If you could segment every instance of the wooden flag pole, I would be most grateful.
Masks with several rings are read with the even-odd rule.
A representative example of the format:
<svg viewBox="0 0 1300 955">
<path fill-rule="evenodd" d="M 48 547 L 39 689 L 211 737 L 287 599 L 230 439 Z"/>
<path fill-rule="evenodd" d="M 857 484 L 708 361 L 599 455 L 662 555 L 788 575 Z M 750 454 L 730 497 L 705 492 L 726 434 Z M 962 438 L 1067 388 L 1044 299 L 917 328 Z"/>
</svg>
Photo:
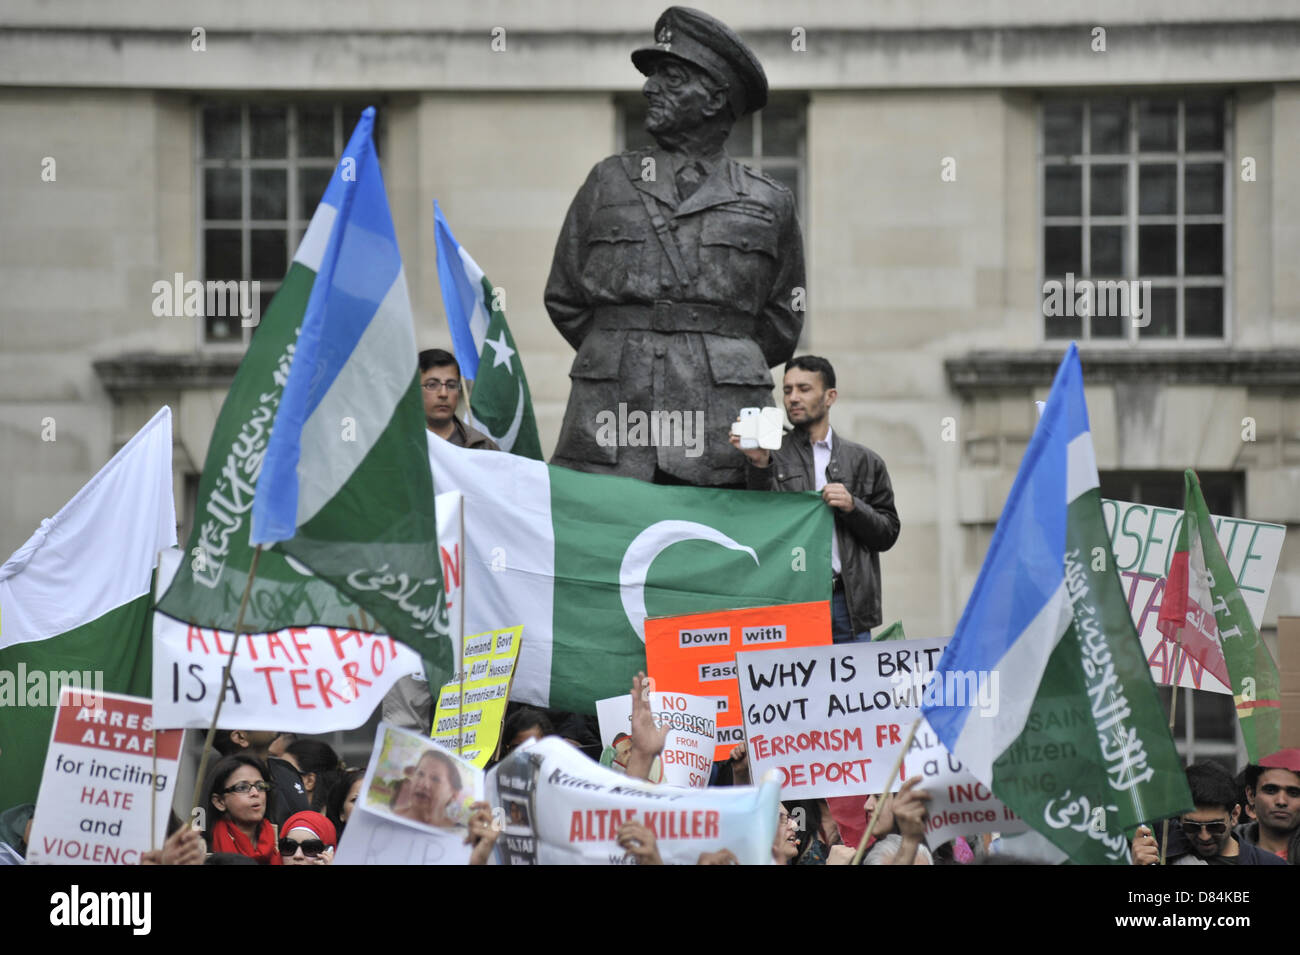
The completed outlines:
<svg viewBox="0 0 1300 955">
<path fill-rule="evenodd" d="M 1182 654 L 1181 641 L 1182 628 L 1180 626 L 1175 643 L 1171 667 L 1172 682 L 1171 687 L 1171 701 L 1169 721 L 1169 731 L 1172 738 L 1175 726 L 1177 705 L 1178 698 L 1181 688 L 1178 684 L 1180 658 Z M 1168 843 L 1169 819 L 1165 818 L 1162 823 L 1162 831 L 1159 862 L 1162 866 L 1166 864 L 1166 858 Z"/>
<path fill-rule="evenodd" d="M 157 730 L 155 725 L 151 731 L 152 761 L 152 777 L 150 789 L 150 852 L 157 850 L 156 839 L 156 799 L 157 789 L 156 785 L 157 775 Z"/>
<path fill-rule="evenodd" d="M 899 755 L 892 768 L 883 793 L 878 796 L 876 808 L 867 829 L 862 838 L 852 860 L 851 865 L 861 865 L 871 838 L 874 834 L 878 821 L 882 813 L 883 801 L 890 792 L 894 782 L 898 775 L 905 757 L 911 746 L 915 734 L 922 718 L 918 716 L 911 726 Z"/>
<path fill-rule="evenodd" d="M 245 589 L 240 602 L 231 649 L 222 672 L 221 685 L 213 715 L 205 740 L 196 780 L 196 786 L 191 808 L 191 818 L 202 796 L 201 791 L 219 717 L 226 694 L 240 637 L 243 627 L 245 614 L 263 545 L 258 544 L 255 549 L 248 576 Z M 205 814 L 208 807 L 204 807 Z"/>
<path fill-rule="evenodd" d="M 460 573 L 459 646 L 457 654 L 459 662 L 460 682 L 458 701 L 458 722 L 457 755 L 463 756 L 464 713 L 463 708 L 465 689 L 465 651 L 466 647 L 465 618 L 465 611 L 467 588 L 467 566 L 464 524 L 464 497 L 461 493 L 458 512 L 459 528 L 458 550 L 457 554 Z M 437 696 L 434 701 L 436 719 Z M 432 694 L 433 687 L 429 687 Z"/>
</svg>

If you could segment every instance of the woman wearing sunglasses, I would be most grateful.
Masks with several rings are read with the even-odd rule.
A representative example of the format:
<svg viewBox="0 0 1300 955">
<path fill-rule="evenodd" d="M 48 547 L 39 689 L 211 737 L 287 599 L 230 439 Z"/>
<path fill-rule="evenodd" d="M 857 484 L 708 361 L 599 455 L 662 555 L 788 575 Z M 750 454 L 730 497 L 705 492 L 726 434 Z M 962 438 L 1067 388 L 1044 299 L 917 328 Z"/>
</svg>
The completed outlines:
<svg viewBox="0 0 1300 955">
<path fill-rule="evenodd" d="M 221 759 L 212 770 L 209 779 L 206 804 L 217 817 L 206 829 L 210 850 L 214 853 L 225 853 L 251 857 L 261 864 L 283 865 L 277 846 L 275 827 L 266 818 L 267 801 L 271 788 L 268 770 L 257 758 L 246 754 L 235 754 Z"/>
<path fill-rule="evenodd" d="M 326 817 L 315 811 L 300 811 L 285 821 L 284 834 L 279 840 L 279 851 L 284 865 L 329 865 L 332 861 L 336 838 L 335 827 Z"/>
</svg>

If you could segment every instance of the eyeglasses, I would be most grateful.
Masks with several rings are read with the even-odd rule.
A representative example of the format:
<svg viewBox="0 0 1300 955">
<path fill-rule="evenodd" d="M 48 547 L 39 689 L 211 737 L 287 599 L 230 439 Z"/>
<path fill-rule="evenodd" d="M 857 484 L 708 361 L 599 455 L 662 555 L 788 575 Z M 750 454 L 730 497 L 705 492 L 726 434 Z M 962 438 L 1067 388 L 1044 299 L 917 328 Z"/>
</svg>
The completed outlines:
<svg viewBox="0 0 1300 955">
<path fill-rule="evenodd" d="M 1227 830 L 1227 823 L 1221 820 L 1212 822 L 1199 822 L 1188 820 L 1181 820 L 1181 825 L 1186 835 L 1191 838 L 1197 838 L 1204 831 L 1216 836 L 1224 834 Z"/>
<path fill-rule="evenodd" d="M 321 839 L 310 839 L 299 842 L 286 837 L 279 840 L 279 850 L 282 856 L 294 856 L 300 847 L 306 857 L 315 857 L 324 852 L 327 847 Z"/>
<path fill-rule="evenodd" d="M 422 382 L 422 387 L 425 391 L 432 392 L 436 392 L 444 388 L 454 394 L 458 393 L 461 389 L 461 382 L 457 380 L 450 380 L 445 382 L 435 379 L 430 379 Z"/>
<path fill-rule="evenodd" d="M 236 793 L 242 795 L 247 795 L 255 790 L 261 793 L 268 793 L 272 788 L 270 784 L 264 781 L 259 781 L 252 783 L 246 781 L 242 781 L 234 785 L 226 788 L 222 790 L 222 794 Z"/>
</svg>

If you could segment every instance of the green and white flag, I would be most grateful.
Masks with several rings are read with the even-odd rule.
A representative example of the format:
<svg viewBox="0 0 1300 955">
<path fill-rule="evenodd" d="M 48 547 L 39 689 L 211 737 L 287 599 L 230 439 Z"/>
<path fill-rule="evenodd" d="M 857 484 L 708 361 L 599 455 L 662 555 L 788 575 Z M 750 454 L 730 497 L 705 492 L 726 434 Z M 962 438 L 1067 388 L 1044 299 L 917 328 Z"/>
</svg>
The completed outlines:
<svg viewBox="0 0 1300 955">
<path fill-rule="evenodd" d="M 1185 510 L 1161 605 L 1158 625 L 1166 640 L 1172 641 L 1232 690 L 1250 764 L 1281 749 L 1280 675 L 1274 660 L 1258 632 L 1223 553 L 1194 470 L 1185 470 Z"/>
<path fill-rule="evenodd" d="M 199 486 L 194 528 L 186 547 L 185 560 L 156 608 L 167 616 L 204 628 L 235 631 L 240 600 L 248 580 L 254 549 L 250 544 L 251 511 L 270 436 L 288 378 L 309 300 L 338 219 L 345 190 L 344 173 L 355 183 L 356 155 L 345 155 L 313 216 L 281 286 L 265 312 L 231 386 L 214 428 Z M 327 580 L 279 549 L 266 549 L 261 553 L 244 620 L 244 632 L 259 633 L 317 624 L 379 633 L 385 628 Z M 367 437 L 363 418 L 355 413 L 339 415 L 337 438 Z M 317 466 L 322 482 L 334 479 L 329 466 Z M 416 438 L 423 434 L 422 415 L 411 424 Z"/>
<path fill-rule="evenodd" d="M 457 358 L 463 377 L 473 382 L 468 408 L 470 423 L 493 439 L 502 450 L 541 461 L 541 447 L 526 375 L 506 320 L 501 290 L 494 288 L 476 262 L 456 240 L 435 199 L 435 233 L 440 287 Z"/>
<path fill-rule="evenodd" d="M 924 715 L 949 751 L 1015 813 L 1077 863 L 1128 864 L 1130 831 L 1138 824 L 1192 808 L 1189 789 L 1126 602 L 1105 527 L 1077 347 L 1070 344 L 1001 515 L 975 587 L 925 696 Z M 988 708 L 961 691 L 974 680 L 999 687 L 996 705 Z"/>
<path fill-rule="evenodd" d="M 646 617 L 830 599 L 832 514 L 818 495 L 658 486 L 626 478 L 582 473 L 516 456 L 464 449 L 430 435 L 429 453 L 437 488 L 463 492 L 466 501 L 464 601 L 466 634 L 523 624 L 522 645 L 511 699 L 573 711 L 595 713 L 595 701 L 626 693 L 633 673 L 645 667 L 644 624 Z"/>
<path fill-rule="evenodd" d="M 151 684 L 151 586 L 159 552 L 176 544 L 176 526 L 173 499 L 171 410 L 164 406 L 53 518 L 48 519 L 0 569 L 0 810 L 36 799 L 61 687 L 67 685 L 89 696 L 105 691 L 149 697 Z"/>
</svg>

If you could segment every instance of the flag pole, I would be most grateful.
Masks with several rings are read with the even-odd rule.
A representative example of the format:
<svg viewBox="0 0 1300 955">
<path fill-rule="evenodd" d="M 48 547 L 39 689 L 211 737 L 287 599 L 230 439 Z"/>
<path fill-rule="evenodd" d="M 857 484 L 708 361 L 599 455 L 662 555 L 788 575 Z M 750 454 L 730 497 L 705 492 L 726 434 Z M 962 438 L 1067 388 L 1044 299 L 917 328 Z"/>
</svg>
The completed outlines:
<svg viewBox="0 0 1300 955">
<path fill-rule="evenodd" d="M 213 715 L 205 740 L 196 779 L 196 787 L 191 808 L 191 817 L 201 797 L 201 789 L 219 718 L 231 674 L 240 636 L 243 629 L 244 618 L 262 548 L 259 543 L 254 552 L 245 588 L 239 607 L 231 649 L 221 675 L 221 685 Z"/>
<path fill-rule="evenodd" d="M 457 756 L 463 756 L 463 745 L 464 717 L 463 708 L 465 689 L 465 611 L 467 588 L 467 579 L 466 574 L 468 563 L 466 556 L 464 521 L 465 498 L 461 493 L 458 511 L 459 526 L 457 560 L 460 565 L 459 643 L 458 654 L 460 677 L 460 687 L 458 697 L 458 721 Z"/>
<path fill-rule="evenodd" d="M 922 717 L 918 716 L 912 725 L 897 759 L 891 771 L 883 792 L 878 796 L 877 805 L 867 829 L 864 833 L 852 860 L 851 865 L 861 865 L 871 838 L 874 834 L 882 810 L 884 798 L 889 794 L 902 766 L 903 761 L 912 744 L 913 739 L 921 721 Z"/>
<path fill-rule="evenodd" d="M 1182 656 L 1181 639 L 1182 630 L 1180 626 L 1175 642 L 1171 666 L 1171 702 L 1168 728 L 1172 739 L 1175 726 L 1178 697 L 1181 689 L 1179 685 L 1181 656 Z M 1162 823 L 1162 831 L 1159 864 L 1165 866 L 1168 842 L 1169 819 L 1165 818 Z"/>
</svg>

